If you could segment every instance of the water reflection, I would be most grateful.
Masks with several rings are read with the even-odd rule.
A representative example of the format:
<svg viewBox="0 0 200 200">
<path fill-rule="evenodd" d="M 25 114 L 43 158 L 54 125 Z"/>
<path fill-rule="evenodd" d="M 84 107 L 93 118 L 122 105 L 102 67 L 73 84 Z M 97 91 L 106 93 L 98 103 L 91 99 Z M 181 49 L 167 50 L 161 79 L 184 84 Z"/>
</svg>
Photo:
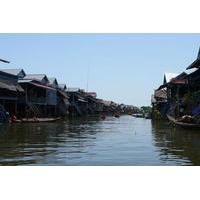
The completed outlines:
<svg viewBox="0 0 200 200">
<path fill-rule="evenodd" d="M 171 127 L 168 122 L 152 122 L 152 131 L 155 143 L 154 143 L 158 150 L 161 161 L 167 164 L 171 162 L 170 161 L 177 165 L 200 165 L 200 137 L 199 130 L 189 130 L 178 127 Z"/>
<path fill-rule="evenodd" d="M 0 165 L 93 165 L 109 166 L 112 165 L 137 165 L 141 166 L 162 165 L 200 165 L 200 135 L 197 130 L 191 131 L 180 129 L 171 128 L 168 123 L 164 122 L 158 123 L 151 122 L 151 120 L 137 119 L 130 116 L 124 116 L 120 118 L 108 117 L 104 120 L 97 118 L 84 118 L 74 119 L 53 123 L 0 125 Z"/>
<path fill-rule="evenodd" d="M 20 124 L 4 125 L 0 125 L 0 165 L 19 165 L 32 164 L 30 165 L 39 164 L 46 164 L 51 165 L 62 164 L 61 159 L 63 154 L 65 154 L 62 160 L 66 160 L 66 154 L 70 153 L 71 159 L 73 158 L 72 154 L 76 154 L 77 159 L 79 157 L 78 154 L 83 154 L 86 148 L 83 147 L 92 145 L 91 140 L 95 140 L 95 132 L 92 127 L 95 127 L 95 124 L 100 120 L 97 118 L 92 119 L 80 119 L 74 120 L 62 121 L 58 123 L 44 123 L 40 124 L 36 123 L 30 124 Z"/>
</svg>

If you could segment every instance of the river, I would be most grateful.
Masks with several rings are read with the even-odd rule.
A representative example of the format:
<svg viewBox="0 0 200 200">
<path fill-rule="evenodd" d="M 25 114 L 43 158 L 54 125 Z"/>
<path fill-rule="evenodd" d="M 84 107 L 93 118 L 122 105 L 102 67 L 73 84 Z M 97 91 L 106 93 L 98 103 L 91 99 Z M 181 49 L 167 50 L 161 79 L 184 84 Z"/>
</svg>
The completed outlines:
<svg viewBox="0 0 200 200">
<path fill-rule="evenodd" d="M 168 122 L 159 122 L 155 123 L 148 119 L 135 118 L 131 116 L 123 116 L 119 118 L 108 117 L 104 120 L 97 118 L 90 118 L 84 119 L 82 118 L 51 123 L 19 124 L 0 124 L 0 165 L 37 165 L 42 166 L 46 165 L 55 166 L 66 166 L 70 165 L 81 166 L 94 166 L 98 165 L 103 166 L 157 166 L 200 165 L 200 131 L 196 130 L 186 130 L 169 126 Z"/>
</svg>

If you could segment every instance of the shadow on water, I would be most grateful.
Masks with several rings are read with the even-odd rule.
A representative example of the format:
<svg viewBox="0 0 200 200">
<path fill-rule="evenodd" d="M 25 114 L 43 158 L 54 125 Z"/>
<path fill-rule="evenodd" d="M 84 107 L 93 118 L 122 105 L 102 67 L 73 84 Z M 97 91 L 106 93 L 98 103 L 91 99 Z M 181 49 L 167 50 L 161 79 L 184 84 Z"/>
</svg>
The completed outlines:
<svg viewBox="0 0 200 200">
<path fill-rule="evenodd" d="M 168 163 L 168 161 L 175 161 L 175 165 L 195 165 L 199 166 L 200 164 L 200 130 L 196 129 L 184 129 L 180 127 L 174 127 L 169 124 L 169 122 L 153 122 L 152 120 L 152 132 L 155 145 L 157 148 L 160 155 L 160 158 L 162 162 Z"/>
</svg>

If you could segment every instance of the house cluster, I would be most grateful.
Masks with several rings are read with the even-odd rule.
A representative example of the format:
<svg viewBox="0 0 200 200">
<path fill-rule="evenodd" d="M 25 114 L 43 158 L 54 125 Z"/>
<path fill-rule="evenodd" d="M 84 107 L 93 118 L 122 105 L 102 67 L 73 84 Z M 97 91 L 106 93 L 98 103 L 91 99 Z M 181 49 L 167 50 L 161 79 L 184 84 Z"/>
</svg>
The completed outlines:
<svg viewBox="0 0 200 200">
<path fill-rule="evenodd" d="M 186 70 L 181 73 L 177 74 L 173 73 L 165 73 L 164 76 L 163 84 L 161 85 L 155 90 L 151 100 L 153 109 L 152 113 L 154 118 L 166 118 L 167 115 L 173 116 L 175 118 L 181 118 L 187 116 L 196 117 L 200 116 L 200 49 L 197 58 L 193 63 L 186 68 Z"/>
<path fill-rule="evenodd" d="M 0 69 L 0 117 L 1 121 L 6 118 L 5 113 L 10 116 L 14 115 L 17 119 L 30 118 L 50 118 L 54 117 L 77 116 L 104 114 L 102 115 L 130 112 L 133 108 L 122 104 L 120 105 L 111 101 L 107 101 L 97 98 L 97 94 L 94 92 L 87 92 L 81 89 L 77 88 L 70 88 L 65 85 L 67 84 L 60 84 L 57 79 L 53 77 L 49 77 L 44 74 L 28 74 L 22 69 Z M 4 60 L 0 60 L 0 61 L 4 62 Z"/>
</svg>

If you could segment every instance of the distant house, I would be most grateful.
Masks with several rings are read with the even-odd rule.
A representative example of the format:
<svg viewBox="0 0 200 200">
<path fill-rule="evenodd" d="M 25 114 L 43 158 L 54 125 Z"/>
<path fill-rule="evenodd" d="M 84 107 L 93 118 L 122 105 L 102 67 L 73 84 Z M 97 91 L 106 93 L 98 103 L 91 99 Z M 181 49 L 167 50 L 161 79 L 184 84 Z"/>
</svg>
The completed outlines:
<svg viewBox="0 0 200 200">
<path fill-rule="evenodd" d="M 84 92 L 84 96 L 87 102 L 87 113 L 90 114 L 97 114 L 100 110 L 99 105 L 100 105 L 96 97 L 97 97 L 97 93 L 95 92 Z"/>
<path fill-rule="evenodd" d="M 37 81 L 41 83 L 42 84 L 48 85 L 49 84 L 49 80 L 45 74 L 28 74 L 22 79 L 24 80 L 28 80 Z"/>
<path fill-rule="evenodd" d="M 87 104 L 88 106 L 87 102 L 88 104 L 87 98 L 86 98 L 84 90 L 82 90 L 79 88 L 67 88 L 67 94 L 69 97 L 70 106 L 69 109 L 71 114 L 74 115 L 80 115 L 80 116 L 88 113 L 88 109 Z"/>
<path fill-rule="evenodd" d="M 86 92 L 86 95 L 89 96 L 94 97 L 92 98 L 97 98 L 97 93 L 95 92 Z"/>
<path fill-rule="evenodd" d="M 66 116 L 68 113 L 68 109 L 70 105 L 69 100 L 69 98 L 66 92 L 67 88 L 66 84 L 59 84 L 56 78 L 49 78 L 50 84 L 53 87 L 57 89 L 57 114 L 60 116 Z"/>
<path fill-rule="evenodd" d="M 66 91 L 67 89 L 67 88 L 66 84 L 58 84 L 58 88 L 63 91 Z"/>
<path fill-rule="evenodd" d="M 49 83 L 50 86 L 57 89 L 59 88 L 59 85 L 57 79 L 54 77 L 48 77 Z"/>
</svg>

